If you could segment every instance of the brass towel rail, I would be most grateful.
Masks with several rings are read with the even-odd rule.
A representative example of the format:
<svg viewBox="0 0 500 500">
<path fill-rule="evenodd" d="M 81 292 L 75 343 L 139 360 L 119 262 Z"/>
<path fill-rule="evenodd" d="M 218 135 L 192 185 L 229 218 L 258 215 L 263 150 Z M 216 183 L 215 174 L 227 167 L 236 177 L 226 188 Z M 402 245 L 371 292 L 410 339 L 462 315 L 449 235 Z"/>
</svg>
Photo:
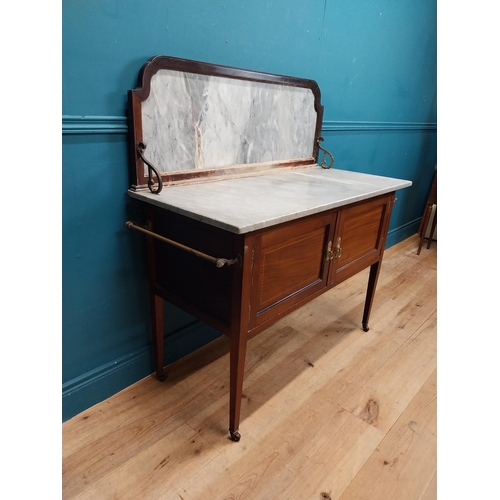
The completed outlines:
<svg viewBox="0 0 500 500">
<path fill-rule="evenodd" d="M 125 226 L 129 229 L 134 229 L 171 245 L 193 254 L 203 259 L 215 264 L 218 269 L 226 265 L 228 266 L 233 265 L 241 266 L 241 256 L 237 255 L 234 259 L 217 258 L 204 253 L 182 244 L 173 240 L 171 240 L 146 229 L 132 221 L 126 221 Z"/>
</svg>

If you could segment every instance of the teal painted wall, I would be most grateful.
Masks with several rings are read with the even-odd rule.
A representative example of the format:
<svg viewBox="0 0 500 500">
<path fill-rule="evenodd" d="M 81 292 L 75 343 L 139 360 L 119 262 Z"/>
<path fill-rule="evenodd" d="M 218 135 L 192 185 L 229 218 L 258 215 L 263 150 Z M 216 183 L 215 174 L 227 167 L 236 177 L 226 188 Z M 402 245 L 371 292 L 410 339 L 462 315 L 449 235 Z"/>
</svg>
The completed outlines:
<svg viewBox="0 0 500 500">
<path fill-rule="evenodd" d="M 126 138 L 127 90 L 136 87 L 137 72 L 149 57 L 160 54 L 312 79 L 319 83 L 325 108 L 323 128 L 324 146 L 334 154 L 336 168 L 410 179 L 414 186 L 398 193 L 388 240 L 388 247 L 416 233 L 436 162 L 436 0 L 336 0 L 223 1 L 207 0 L 63 0 L 62 53 L 63 309 L 63 421 L 152 372 L 144 241 L 124 228 L 125 219 L 140 219 L 142 213 L 126 194 L 128 186 Z M 219 334 L 171 305 L 165 304 L 169 322 L 165 332 L 167 364 L 215 338 Z"/>
</svg>

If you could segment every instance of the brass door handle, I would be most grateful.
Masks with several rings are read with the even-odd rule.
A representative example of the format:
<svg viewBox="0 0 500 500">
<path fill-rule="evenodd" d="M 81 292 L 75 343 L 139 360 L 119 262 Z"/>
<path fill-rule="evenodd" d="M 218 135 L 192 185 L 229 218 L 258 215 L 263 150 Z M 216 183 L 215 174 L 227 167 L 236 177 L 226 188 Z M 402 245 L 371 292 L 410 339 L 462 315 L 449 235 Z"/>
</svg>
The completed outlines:
<svg viewBox="0 0 500 500">
<path fill-rule="evenodd" d="M 341 237 L 337 237 L 337 242 L 335 246 L 333 258 L 337 258 L 341 257 L 342 253 L 341 242 Z"/>
<path fill-rule="evenodd" d="M 327 248 L 326 260 L 329 261 L 335 258 L 339 258 L 340 257 L 342 253 L 341 242 L 341 237 L 337 237 L 337 242 L 334 248 L 332 248 L 333 246 L 333 242 L 329 241 Z"/>
<path fill-rule="evenodd" d="M 333 259 L 333 255 L 332 246 L 333 246 L 332 241 L 329 241 L 328 243 L 326 257 L 326 261 L 329 261 Z"/>
</svg>

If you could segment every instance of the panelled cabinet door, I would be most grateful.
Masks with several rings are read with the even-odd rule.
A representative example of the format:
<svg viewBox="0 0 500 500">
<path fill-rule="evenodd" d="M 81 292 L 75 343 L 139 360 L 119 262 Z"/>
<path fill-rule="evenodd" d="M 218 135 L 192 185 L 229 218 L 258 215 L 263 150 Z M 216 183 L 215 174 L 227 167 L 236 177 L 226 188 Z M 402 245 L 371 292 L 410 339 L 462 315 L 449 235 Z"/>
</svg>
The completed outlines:
<svg viewBox="0 0 500 500">
<path fill-rule="evenodd" d="M 336 230 L 332 243 L 332 252 L 330 270 L 328 281 L 330 285 L 334 285 L 354 275 L 379 260 L 383 252 L 393 203 L 393 193 L 350 207 L 339 212 Z"/>
<path fill-rule="evenodd" d="M 337 213 L 330 213 L 283 225 L 255 236 L 253 247 L 252 287 L 250 313 L 250 328 L 254 328 L 286 311 L 312 294 L 326 287 L 328 271 L 327 246 L 333 234 Z"/>
</svg>

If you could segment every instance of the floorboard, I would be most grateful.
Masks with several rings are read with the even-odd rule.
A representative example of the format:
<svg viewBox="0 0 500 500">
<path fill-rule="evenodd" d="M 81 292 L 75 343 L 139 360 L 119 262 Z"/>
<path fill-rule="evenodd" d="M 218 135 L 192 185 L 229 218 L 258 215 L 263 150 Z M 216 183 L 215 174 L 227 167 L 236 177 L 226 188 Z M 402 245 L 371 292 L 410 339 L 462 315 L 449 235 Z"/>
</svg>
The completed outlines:
<svg viewBox="0 0 500 500">
<path fill-rule="evenodd" d="M 161 500 L 276 499 L 319 500 L 434 500 L 436 496 L 436 332 L 437 302 L 436 298 L 437 244 L 417 255 L 418 238 L 417 234 L 386 251 L 373 306 L 368 333 L 359 328 L 369 273 L 363 272 L 298 309 L 249 341 L 242 401 L 241 441 L 237 444 L 228 439 L 229 341 L 222 337 L 167 367 L 167 380 L 161 384 L 151 375 L 63 424 L 63 498 L 67 500 L 148 499 Z"/>
</svg>

